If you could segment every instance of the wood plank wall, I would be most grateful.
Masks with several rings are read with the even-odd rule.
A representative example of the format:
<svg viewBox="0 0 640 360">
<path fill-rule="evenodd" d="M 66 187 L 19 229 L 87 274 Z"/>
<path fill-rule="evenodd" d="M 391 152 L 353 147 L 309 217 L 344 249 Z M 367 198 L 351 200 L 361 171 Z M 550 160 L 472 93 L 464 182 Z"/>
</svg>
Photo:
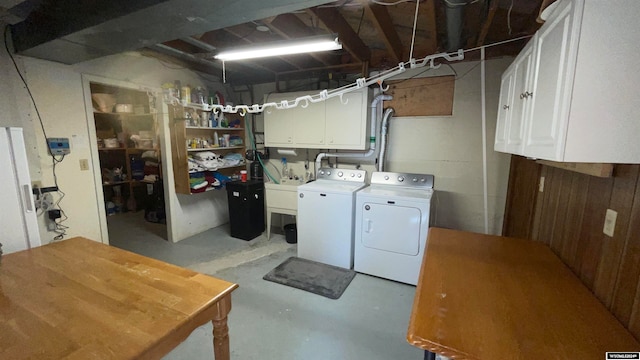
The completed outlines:
<svg viewBox="0 0 640 360">
<path fill-rule="evenodd" d="M 640 341 L 640 165 L 616 164 L 612 178 L 600 178 L 542 165 L 518 156 L 512 156 L 508 192 L 503 231 L 503 235 L 533 239 L 548 244 L 551 248 L 614 315 Z M 607 208 L 617 211 L 617 219 L 613 238 L 606 235 L 602 232 Z M 538 191 L 540 177 L 544 177 L 544 192 Z"/>
</svg>

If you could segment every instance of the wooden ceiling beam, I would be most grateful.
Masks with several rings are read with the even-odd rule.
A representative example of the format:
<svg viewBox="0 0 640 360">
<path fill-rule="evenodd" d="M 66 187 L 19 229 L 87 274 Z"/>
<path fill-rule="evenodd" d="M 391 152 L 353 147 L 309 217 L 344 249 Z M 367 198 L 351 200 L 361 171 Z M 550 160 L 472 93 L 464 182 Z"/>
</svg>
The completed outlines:
<svg viewBox="0 0 640 360">
<path fill-rule="evenodd" d="M 250 34 L 249 24 L 242 24 L 242 26 L 236 26 L 223 29 L 226 31 L 237 39 L 237 41 L 242 42 L 246 44 L 254 44 L 259 43 L 261 44 L 266 42 L 275 41 L 276 39 L 271 38 L 267 37 L 269 36 L 259 35 L 263 33 L 254 33 L 251 37 L 245 34 Z M 292 57 L 286 57 L 282 56 L 277 58 L 286 63 L 290 65 L 296 69 L 301 69 L 307 65 L 300 59 Z"/>
<path fill-rule="evenodd" d="M 294 14 L 280 14 L 266 23 L 269 28 L 283 37 L 287 39 L 292 39 L 312 36 L 317 35 L 310 29 L 299 19 Z M 334 65 L 338 63 L 337 58 L 326 53 L 315 52 L 308 54 L 325 65 Z"/>
<path fill-rule="evenodd" d="M 316 7 L 306 10 L 314 15 L 332 32 L 337 33 L 343 45 L 352 55 L 355 58 L 361 62 L 368 61 L 371 59 L 371 51 L 364 43 L 349 24 L 335 7 Z"/>
<path fill-rule="evenodd" d="M 365 0 L 361 0 L 367 15 L 375 26 L 378 33 L 382 38 L 388 51 L 395 62 L 401 62 L 403 58 L 402 42 L 400 40 L 391 18 L 385 6 L 379 5 Z"/>
<path fill-rule="evenodd" d="M 492 0 L 489 9 L 487 16 L 481 27 L 481 30 L 476 43 L 476 46 L 483 46 L 490 27 L 491 27 L 494 18 L 497 11 L 498 7 L 499 0 Z"/>
<path fill-rule="evenodd" d="M 186 42 L 179 39 L 174 39 L 176 40 L 172 40 L 164 42 L 162 43 L 165 45 L 188 54 L 203 53 L 202 49 Z"/>
<path fill-rule="evenodd" d="M 423 16 L 419 17 L 418 21 L 425 21 L 427 25 L 426 28 L 428 34 L 432 34 L 432 36 L 427 37 L 425 40 L 427 50 L 427 54 L 432 54 L 437 53 L 439 48 L 438 43 L 437 28 L 436 19 L 435 0 L 426 0 L 420 7 L 423 12 Z"/>
</svg>

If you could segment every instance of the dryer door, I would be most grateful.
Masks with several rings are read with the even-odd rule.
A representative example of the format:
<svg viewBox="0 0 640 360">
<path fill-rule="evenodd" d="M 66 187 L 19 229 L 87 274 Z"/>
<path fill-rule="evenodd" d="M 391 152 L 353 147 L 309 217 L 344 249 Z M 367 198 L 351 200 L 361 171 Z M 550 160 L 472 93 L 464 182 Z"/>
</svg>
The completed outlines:
<svg viewBox="0 0 640 360">
<path fill-rule="evenodd" d="M 419 208 L 369 202 L 364 202 L 361 209 L 362 223 L 361 233 L 362 233 L 361 241 L 363 246 L 374 249 L 408 255 L 414 256 L 418 254 L 420 245 L 420 230 L 422 214 Z"/>
</svg>

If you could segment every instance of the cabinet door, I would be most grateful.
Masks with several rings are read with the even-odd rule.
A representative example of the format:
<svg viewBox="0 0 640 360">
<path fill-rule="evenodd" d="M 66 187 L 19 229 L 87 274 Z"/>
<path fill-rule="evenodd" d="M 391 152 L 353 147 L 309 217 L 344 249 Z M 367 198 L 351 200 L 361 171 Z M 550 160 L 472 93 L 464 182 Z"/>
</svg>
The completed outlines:
<svg viewBox="0 0 640 360">
<path fill-rule="evenodd" d="M 265 146 L 282 147 L 295 147 L 294 142 L 294 122 L 296 117 L 293 111 L 295 109 L 287 109 L 279 110 L 271 107 L 264 110 L 264 126 Z M 275 97 L 268 99 L 268 102 L 277 102 L 282 99 Z"/>
<path fill-rule="evenodd" d="M 365 149 L 367 136 L 367 99 L 364 92 L 359 91 L 344 94 L 342 100 L 338 97 L 332 98 L 326 101 L 326 126 L 325 131 L 326 147 L 332 149 Z"/>
<path fill-rule="evenodd" d="M 511 118 L 513 102 L 514 66 L 510 66 L 502 76 L 499 100 L 498 113 L 494 146 L 494 150 L 504 152 L 506 152 L 506 142 L 508 126 Z"/>
<path fill-rule="evenodd" d="M 293 113 L 293 120 L 295 129 L 294 136 L 294 142 L 301 147 L 311 148 L 315 147 L 316 148 L 324 147 L 325 141 L 325 101 L 314 103 L 309 102 L 308 106 L 306 107 L 299 106 L 291 110 Z"/>
<path fill-rule="evenodd" d="M 525 131 L 530 115 L 530 99 L 532 91 L 531 83 L 533 71 L 533 54 L 535 39 L 534 37 L 526 46 L 515 61 L 514 76 L 513 82 L 514 90 L 513 95 L 512 112 L 507 130 L 506 147 L 507 152 L 522 155 L 524 146 Z"/>
<path fill-rule="evenodd" d="M 539 31 L 536 49 L 535 73 L 533 87 L 533 95 L 529 100 L 531 104 L 531 119 L 528 129 L 525 147 L 526 156 L 537 157 L 552 160 L 563 160 L 562 154 L 564 150 L 565 132 L 567 123 L 570 89 L 569 85 L 572 83 L 573 69 L 569 69 L 570 61 L 575 62 L 575 45 L 571 45 L 573 32 L 572 27 L 574 19 L 573 8 L 575 4 L 571 1 L 566 1 L 561 4 L 562 8 L 556 9 L 553 19 L 549 19 Z"/>
</svg>

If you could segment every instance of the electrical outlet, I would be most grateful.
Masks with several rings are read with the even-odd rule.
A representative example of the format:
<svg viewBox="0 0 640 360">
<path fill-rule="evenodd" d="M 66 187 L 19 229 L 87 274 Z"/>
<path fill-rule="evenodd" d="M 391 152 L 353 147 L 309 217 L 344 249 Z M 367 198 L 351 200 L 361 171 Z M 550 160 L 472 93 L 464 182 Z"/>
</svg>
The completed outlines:
<svg viewBox="0 0 640 360">
<path fill-rule="evenodd" d="M 539 186 L 539 192 L 543 192 L 544 191 L 544 187 L 545 177 L 543 176 L 540 177 Z"/>
<path fill-rule="evenodd" d="M 603 231 L 603 233 L 611 237 L 613 237 L 617 218 L 617 212 L 613 210 L 609 209 L 607 209 L 605 219 Z"/>
<path fill-rule="evenodd" d="M 80 166 L 80 170 L 83 171 L 89 170 L 89 168 L 88 159 L 81 159 L 79 160 Z"/>
</svg>

